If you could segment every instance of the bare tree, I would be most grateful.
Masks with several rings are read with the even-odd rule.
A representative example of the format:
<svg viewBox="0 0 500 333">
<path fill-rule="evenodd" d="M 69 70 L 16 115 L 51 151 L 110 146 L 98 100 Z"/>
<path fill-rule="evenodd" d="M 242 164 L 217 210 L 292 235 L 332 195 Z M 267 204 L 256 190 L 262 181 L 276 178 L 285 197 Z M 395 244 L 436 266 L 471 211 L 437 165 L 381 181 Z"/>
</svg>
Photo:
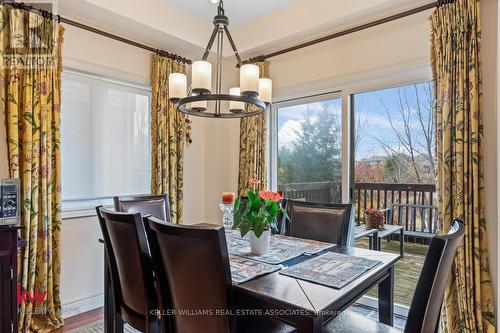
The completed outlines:
<svg viewBox="0 0 500 333">
<path fill-rule="evenodd" d="M 434 157 L 435 131 L 435 125 L 433 117 L 433 106 L 432 85 L 429 83 L 424 85 L 424 94 L 419 90 L 416 84 L 413 87 L 413 100 L 409 95 L 409 89 L 401 88 L 397 88 L 395 92 L 397 104 L 395 108 L 388 105 L 381 99 L 381 103 L 385 111 L 386 118 L 397 140 L 397 144 L 388 142 L 386 138 L 374 136 L 381 145 L 387 155 L 392 157 L 392 162 L 398 170 L 398 175 L 406 175 L 407 180 L 421 183 L 427 181 L 434 181 L 435 177 L 435 161 Z M 428 173 L 428 178 L 424 179 L 422 166 L 429 168 Z"/>
</svg>

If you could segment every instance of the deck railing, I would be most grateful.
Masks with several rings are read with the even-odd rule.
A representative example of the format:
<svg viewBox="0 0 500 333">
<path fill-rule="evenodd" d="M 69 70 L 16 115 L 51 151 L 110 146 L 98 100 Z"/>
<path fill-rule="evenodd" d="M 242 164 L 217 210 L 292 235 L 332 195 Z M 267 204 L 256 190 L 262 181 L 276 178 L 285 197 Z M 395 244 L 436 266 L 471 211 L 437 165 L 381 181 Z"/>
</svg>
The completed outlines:
<svg viewBox="0 0 500 333">
<path fill-rule="evenodd" d="M 398 214 L 391 214 L 393 221 L 387 221 L 390 223 L 404 225 L 408 231 L 419 229 L 431 233 L 436 233 L 435 229 L 421 227 L 428 225 L 435 225 L 437 217 L 434 209 L 430 208 L 426 211 L 424 207 L 431 207 L 436 205 L 436 187 L 432 184 L 404 184 L 382 183 L 355 183 L 353 196 L 355 205 L 355 220 L 358 225 L 365 223 L 364 211 L 368 208 L 386 209 L 390 209 L 393 204 L 402 204 L 404 208 L 399 208 Z M 286 198 L 317 202 L 340 202 L 342 188 L 340 182 L 310 182 L 308 183 L 296 183 L 282 184 L 278 185 L 278 190 L 283 191 Z M 418 209 L 412 209 L 412 206 L 419 207 Z"/>
</svg>

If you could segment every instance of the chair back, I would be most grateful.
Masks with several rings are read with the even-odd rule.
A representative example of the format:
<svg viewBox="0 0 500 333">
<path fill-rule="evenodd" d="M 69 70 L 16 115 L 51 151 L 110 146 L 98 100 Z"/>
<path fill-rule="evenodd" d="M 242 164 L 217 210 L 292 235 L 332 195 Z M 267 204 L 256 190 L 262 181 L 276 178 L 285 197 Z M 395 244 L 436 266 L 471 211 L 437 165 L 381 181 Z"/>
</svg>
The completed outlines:
<svg viewBox="0 0 500 333">
<path fill-rule="evenodd" d="M 99 223 L 102 231 L 112 283 L 112 289 L 115 306 L 123 319 L 131 326 L 144 332 L 159 332 L 158 320 L 152 314 L 158 310 L 158 302 L 155 287 L 152 263 L 147 243 L 145 229 L 140 213 L 131 213 L 113 212 L 100 207 L 96 208 Z"/>
<path fill-rule="evenodd" d="M 285 234 L 294 237 L 309 239 L 343 245 L 347 244 L 349 236 L 349 230 L 352 214 L 352 204 L 334 204 L 310 202 L 291 200 L 287 200 L 287 209 L 290 219 L 286 225 L 286 230 Z"/>
<path fill-rule="evenodd" d="M 151 216 L 146 224 L 146 228 L 155 268 L 155 274 L 158 278 L 160 294 L 160 309 L 161 313 L 176 312 L 169 318 L 162 316 L 165 325 L 170 327 L 172 332 L 195 333 L 202 332 L 207 333 L 234 332 L 234 320 L 228 313 L 232 306 L 230 294 L 232 284 L 229 260 L 224 229 L 219 226 L 189 226 L 170 224 L 165 224 Z"/>
<path fill-rule="evenodd" d="M 393 203 L 389 212 L 387 222 L 389 224 L 396 224 L 405 226 L 405 230 L 408 231 L 420 232 L 430 234 L 438 234 L 438 226 L 439 210 L 437 206 L 431 205 L 407 204 Z"/>
<path fill-rule="evenodd" d="M 143 216 L 150 215 L 166 222 L 171 222 L 169 203 L 168 194 L 164 195 L 148 195 L 126 196 L 118 196 L 114 197 L 114 204 L 116 212 L 139 212 Z"/>
<path fill-rule="evenodd" d="M 429 247 L 419 279 L 417 283 L 416 290 L 409 310 L 407 322 L 404 332 L 409 333 L 420 333 L 437 332 L 441 307 L 447 282 L 457 248 L 461 244 L 465 231 L 464 223 L 455 219 L 449 232 L 448 235 L 433 237 Z"/>
</svg>

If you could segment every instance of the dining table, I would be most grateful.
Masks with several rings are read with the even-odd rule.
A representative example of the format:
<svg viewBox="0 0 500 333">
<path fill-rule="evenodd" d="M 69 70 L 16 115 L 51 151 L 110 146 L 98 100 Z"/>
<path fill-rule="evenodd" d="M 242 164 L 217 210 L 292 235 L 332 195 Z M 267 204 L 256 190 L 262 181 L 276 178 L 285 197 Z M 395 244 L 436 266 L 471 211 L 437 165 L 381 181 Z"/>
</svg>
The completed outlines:
<svg viewBox="0 0 500 333">
<path fill-rule="evenodd" d="M 394 307 L 394 276 L 395 264 L 400 258 L 399 254 L 332 244 L 329 248 L 313 254 L 309 253 L 303 253 L 280 263 L 278 269 L 270 273 L 257 276 L 243 282 L 232 282 L 232 295 L 239 314 L 246 315 L 265 314 L 287 323 L 297 328 L 298 332 L 309 333 L 322 332 L 323 326 L 329 321 L 339 315 L 372 289 L 378 285 L 378 307 L 379 321 L 393 327 Z M 324 284 L 311 278 L 307 280 L 285 274 L 288 269 L 297 267 L 325 255 L 329 251 L 336 254 L 377 262 L 378 263 L 340 288 L 335 288 Z M 104 284 L 105 288 L 104 299 L 104 329 L 106 333 L 116 332 L 121 333 L 119 329 L 115 330 L 114 322 L 121 320 L 114 309 L 111 280 L 106 258 L 104 265 Z M 271 247 L 279 238 L 287 242 L 294 242 L 295 238 L 280 235 L 271 237 Z M 229 245 L 234 234 L 226 231 Z M 118 329 L 124 326 L 117 322 Z M 102 239 L 98 240 L 103 243 Z"/>
</svg>

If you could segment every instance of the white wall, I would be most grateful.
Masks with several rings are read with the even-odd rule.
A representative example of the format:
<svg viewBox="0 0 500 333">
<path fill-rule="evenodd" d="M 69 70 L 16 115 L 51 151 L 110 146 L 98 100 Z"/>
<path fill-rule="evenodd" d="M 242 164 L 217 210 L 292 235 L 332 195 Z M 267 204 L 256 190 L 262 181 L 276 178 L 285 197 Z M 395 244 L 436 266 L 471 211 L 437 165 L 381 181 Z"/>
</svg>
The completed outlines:
<svg viewBox="0 0 500 333">
<path fill-rule="evenodd" d="M 498 69 L 500 40 L 499 25 L 499 13 L 500 7 L 496 0 L 481 0 L 482 41 L 483 89 L 484 115 L 484 146 L 485 150 L 484 159 L 485 191 L 486 195 L 485 200 L 486 208 L 485 212 L 486 216 L 491 271 L 495 289 L 498 293 L 498 264 L 499 259 L 498 238 L 499 234 L 498 221 L 500 221 L 500 178 L 498 173 L 500 164 L 499 141 L 500 116 L 498 116 L 499 108 L 499 89 L 500 85 Z M 497 305 L 497 319 L 499 313 Z M 500 298 L 497 295 L 497 303 Z"/>
</svg>

